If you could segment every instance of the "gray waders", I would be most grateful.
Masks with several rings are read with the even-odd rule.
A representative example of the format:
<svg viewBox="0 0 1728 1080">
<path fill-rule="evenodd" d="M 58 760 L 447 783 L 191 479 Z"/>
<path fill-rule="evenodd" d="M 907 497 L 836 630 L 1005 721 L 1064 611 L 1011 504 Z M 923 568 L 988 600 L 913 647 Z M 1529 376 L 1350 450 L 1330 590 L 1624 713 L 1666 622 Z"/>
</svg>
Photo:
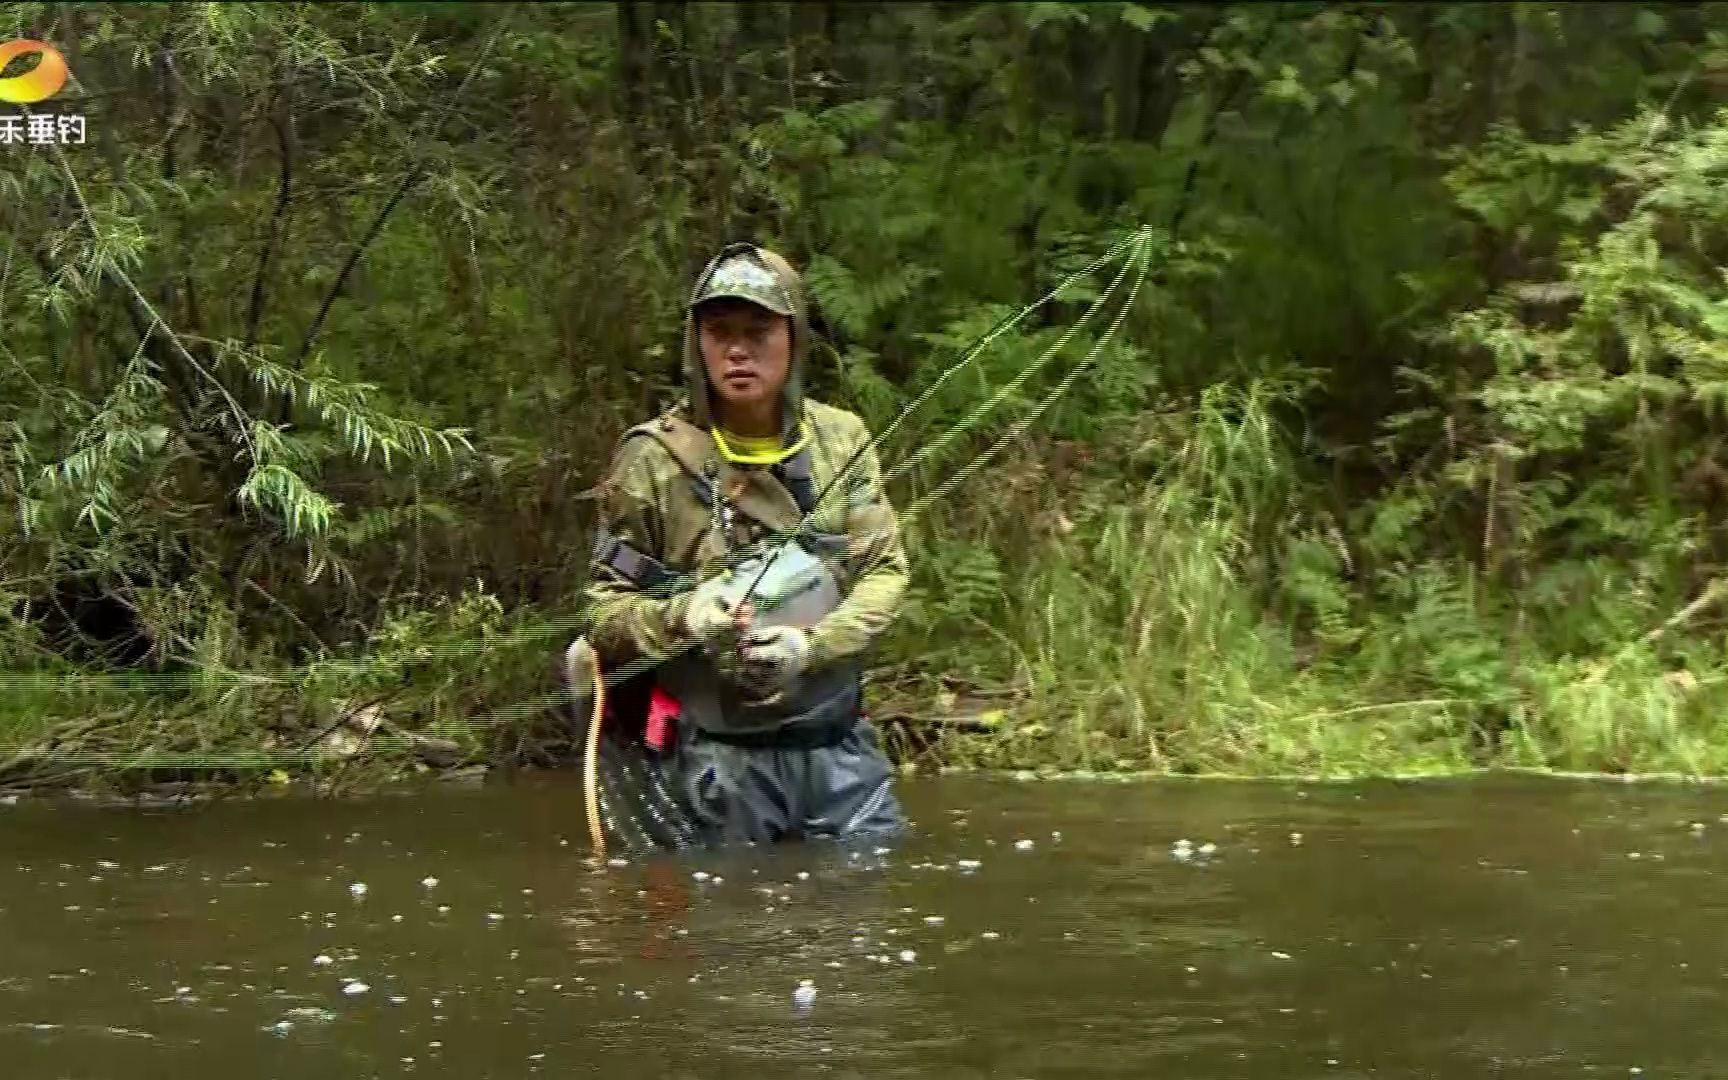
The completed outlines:
<svg viewBox="0 0 1728 1080">
<path fill-rule="evenodd" d="M 702 832 L 719 843 L 767 842 L 804 837 L 844 838 L 898 833 L 905 827 L 904 815 L 892 790 L 893 768 L 883 752 L 877 732 L 867 720 L 860 719 L 833 744 L 816 746 L 748 745 L 718 739 L 693 726 L 684 727 L 674 759 L 679 793 Z"/>
</svg>

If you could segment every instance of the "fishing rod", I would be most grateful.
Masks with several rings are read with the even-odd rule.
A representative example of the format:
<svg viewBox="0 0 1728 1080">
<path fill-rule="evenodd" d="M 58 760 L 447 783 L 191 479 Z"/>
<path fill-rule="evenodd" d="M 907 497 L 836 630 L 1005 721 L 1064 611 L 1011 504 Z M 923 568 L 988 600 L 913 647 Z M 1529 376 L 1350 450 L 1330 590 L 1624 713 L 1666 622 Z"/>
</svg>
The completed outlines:
<svg viewBox="0 0 1728 1080">
<path fill-rule="evenodd" d="M 1033 422 L 1053 405 L 1056 399 L 1068 390 L 1081 374 L 1090 367 L 1105 343 L 1118 331 L 1128 311 L 1135 303 L 1150 266 L 1149 248 L 1142 246 L 1135 251 L 1140 270 L 1126 302 L 1118 312 L 1110 327 L 1082 360 L 1071 369 L 1045 396 L 1031 413 L 1017 421 L 986 451 L 976 456 L 936 489 L 915 501 L 902 516 L 902 520 L 915 520 L 921 511 L 944 498 L 970 474 L 991 461 L 1010 442 L 1020 437 Z"/>
<path fill-rule="evenodd" d="M 1127 302 L 1106 335 L 1098 340 L 1074 371 L 1083 370 L 1120 326 L 1122 316 L 1134 301 L 1144 276 L 1151 236 L 1151 227 L 1142 226 L 1086 267 L 1072 274 L 1048 294 L 998 323 L 958 361 L 949 367 L 886 427 L 858 448 L 821 490 L 810 510 L 801 516 L 798 526 L 782 541 L 776 544 L 732 611 L 736 617 L 752 597 L 774 563 L 809 527 L 826 500 L 863 458 L 891 434 L 951 376 L 969 363 L 991 342 L 1080 279 L 1112 261 L 1125 250 L 1132 248 L 1132 257 L 1124 261 L 1114 281 L 1094 301 L 1082 317 L 1067 329 L 1051 347 L 982 405 L 951 427 L 935 443 L 927 444 L 881 479 L 885 485 L 937 452 L 995 408 L 1064 347 L 1083 326 L 1090 322 L 1121 282 L 1130 267 L 1138 261 L 1143 268 Z M 958 474 L 961 479 L 985 462 L 975 458 Z M 1049 397 L 1019 429 L 1019 433 L 1055 399 Z M 1000 443 L 989 452 L 992 458 L 1005 443 Z M 1073 381 L 1071 377 L 1060 384 L 1063 389 Z"/>
</svg>

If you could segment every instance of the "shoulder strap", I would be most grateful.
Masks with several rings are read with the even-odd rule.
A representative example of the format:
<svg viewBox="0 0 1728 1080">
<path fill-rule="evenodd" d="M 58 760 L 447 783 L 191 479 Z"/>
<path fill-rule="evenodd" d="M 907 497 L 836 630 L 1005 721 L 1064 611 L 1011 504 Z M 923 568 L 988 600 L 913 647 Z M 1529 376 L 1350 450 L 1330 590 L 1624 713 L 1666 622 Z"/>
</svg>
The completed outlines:
<svg viewBox="0 0 1728 1080">
<path fill-rule="evenodd" d="M 698 496 L 706 506 L 712 507 L 716 496 L 708 474 L 715 449 L 711 434 L 673 413 L 668 413 L 659 418 L 630 428 L 624 437 L 647 436 L 653 438 L 668 451 L 692 480 Z M 787 513 L 762 491 L 752 486 L 747 487 L 732 501 L 735 508 L 771 530 L 788 530 L 798 523 L 787 519 Z M 806 512 L 804 498 L 777 469 L 771 474 L 785 486 L 802 514 Z M 805 489 L 811 488 L 807 449 L 792 459 L 803 458 Z"/>
<path fill-rule="evenodd" d="M 665 447 L 679 465 L 697 481 L 704 502 L 712 504 L 713 494 L 708 485 L 705 466 L 711 441 L 709 436 L 698 427 L 669 412 L 661 417 L 631 427 L 623 434 L 625 439 L 641 436 L 651 437 Z"/>
<path fill-rule="evenodd" d="M 792 495 L 802 514 L 808 517 L 817 505 L 817 493 L 814 481 L 810 450 L 807 446 L 792 457 L 771 467 L 771 471 Z M 805 531 L 801 542 L 813 552 L 831 556 L 843 554 L 851 549 L 851 538 L 844 533 L 833 534 Z"/>
<path fill-rule="evenodd" d="M 809 515 L 817 503 L 810 452 L 807 446 L 790 458 L 773 466 L 771 470 L 792 495 L 802 514 Z"/>
</svg>

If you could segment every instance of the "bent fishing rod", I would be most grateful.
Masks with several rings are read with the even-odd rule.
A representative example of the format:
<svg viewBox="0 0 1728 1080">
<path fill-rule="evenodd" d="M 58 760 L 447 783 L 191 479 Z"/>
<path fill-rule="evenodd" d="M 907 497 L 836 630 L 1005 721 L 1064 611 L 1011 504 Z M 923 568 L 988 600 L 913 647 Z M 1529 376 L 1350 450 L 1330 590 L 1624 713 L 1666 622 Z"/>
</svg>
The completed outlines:
<svg viewBox="0 0 1728 1080">
<path fill-rule="evenodd" d="M 1081 278 L 1106 265 L 1127 249 L 1133 249 L 1114 279 L 1085 312 L 1054 344 L 984 403 L 880 479 L 884 485 L 933 455 L 992 411 L 1065 346 L 1096 315 L 1136 263 L 1141 271 L 1111 326 L 1048 396 L 989 450 L 971 460 L 939 488 L 938 498 L 946 495 L 960 481 L 993 458 L 1011 440 L 1020 436 L 1093 361 L 1106 342 L 1115 336 L 1128 309 L 1133 306 L 1149 265 L 1150 227 L 1143 226 L 1092 263 L 1068 277 L 1050 293 L 999 322 L 957 362 L 948 368 L 888 425 L 855 450 L 817 496 L 810 510 L 802 515 L 798 527 L 772 547 L 758 573 L 733 610 L 734 616 L 741 612 L 780 555 L 808 531 L 826 500 L 860 463 L 888 437 L 952 375 L 970 362 L 991 342 Z M 926 497 L 914 504 L 914 509 L 928 505 L 933 499 Z M 916 515 L 911 508 L 900 520 L 912 520 Z"/>
</svg>

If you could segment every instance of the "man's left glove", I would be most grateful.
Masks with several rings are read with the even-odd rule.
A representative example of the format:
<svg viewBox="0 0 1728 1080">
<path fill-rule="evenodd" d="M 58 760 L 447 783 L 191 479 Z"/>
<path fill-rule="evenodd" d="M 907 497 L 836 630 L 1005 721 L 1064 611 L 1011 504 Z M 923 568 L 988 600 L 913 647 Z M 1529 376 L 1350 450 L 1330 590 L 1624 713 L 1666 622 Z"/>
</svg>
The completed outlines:
<svg viewBox="0 0 1728 1080">
<path fill-rule="evenodd" d="M 740 653 L 745 678 L 760 689 L 772 692 L 785 689 L 803 673 L 810 661 L 811 648 L 807 631 L 791 626 L 769 626 L 752 632 L 741 642 Z"/>
</svg>

